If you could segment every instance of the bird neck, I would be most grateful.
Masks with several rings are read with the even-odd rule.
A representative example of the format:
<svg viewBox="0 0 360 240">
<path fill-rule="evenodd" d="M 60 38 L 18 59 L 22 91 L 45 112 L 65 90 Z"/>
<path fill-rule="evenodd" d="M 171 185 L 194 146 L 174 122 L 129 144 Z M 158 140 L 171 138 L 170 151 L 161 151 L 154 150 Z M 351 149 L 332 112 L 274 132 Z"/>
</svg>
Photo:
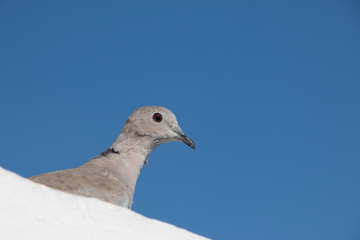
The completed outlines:
<svg viewBox="0 0 360 240">
<path fill-rule="evenodd" d="M 94 158 L 85 165 L 93 167 L 94 166 L 107 169 L 112 173 L 113 177 L 126 182 L 133 195 L 135 189 L 136 183 L 141 170 L 147 160 L 147 158 L 153 149 L 152 144 L 152 140 L 142 136 L 142 137 L 134 135 L 130 136 L 129 134 L 125 135 L 126 134 L 121 133 L 114 143 L 112 144 L 110 148 L 98 156 Z"/>
<path fill-rule="evenodd" d="M 131 172 L 137 172 L 136 178 L 137 178 L 142 168 L 146 162 L 149 155 L 153 149 L 150 145 L 146 143 L 146 139 L 138 137 L 137 138 L 133 137 L 134 138 L 129 138 L 123 139 L 119 141 L 115 141 L 109 149 L 113 152 L 112 157 L 118 166 L 122 169 L 130 170 L 128 169 L 131 168 Z"/>
</svg>

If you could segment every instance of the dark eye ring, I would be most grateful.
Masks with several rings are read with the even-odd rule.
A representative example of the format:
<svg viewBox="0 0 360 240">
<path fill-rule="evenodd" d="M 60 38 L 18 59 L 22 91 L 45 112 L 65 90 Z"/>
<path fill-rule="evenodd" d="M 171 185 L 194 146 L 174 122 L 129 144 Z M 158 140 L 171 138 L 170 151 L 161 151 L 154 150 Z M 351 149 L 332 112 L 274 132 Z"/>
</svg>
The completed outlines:
<svg viewBox="0 0 360 240">
<path fill-rule="evenodd" d="M 160 123 L 163 119 L 162 115 L 159 113 L 154 113 L 153 116 L 153 120 L 158 123 Z"/>
</svg>

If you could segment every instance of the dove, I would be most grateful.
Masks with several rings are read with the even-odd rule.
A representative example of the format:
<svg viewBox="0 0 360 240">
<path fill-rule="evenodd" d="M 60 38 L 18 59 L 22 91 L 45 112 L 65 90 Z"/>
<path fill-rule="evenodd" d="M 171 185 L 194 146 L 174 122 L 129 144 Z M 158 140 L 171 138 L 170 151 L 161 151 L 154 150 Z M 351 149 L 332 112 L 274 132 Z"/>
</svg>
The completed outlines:
<svg viewBox="0 0 360 240">
<path fill-rule="evenodd" d="M 179 141 L 184 143 L 195 150 L 195 145 L 193 141 L 185 135 L 180 127 L 174 114 L 166 108 L 158 106 L 149 106 L 136 109 L 128 118 L 120 134 L 112 145 L 106 150 L 99 155 L 77 168 L 55 171 L 31 177 L 29 179 L 36 182 L 58 190 L 82 196 L 96 198 L 111 203 L 131 209 L 136 183 L 142 167 L 147 163 L 147 159 L 152 150 L 161 144 L 173 141 Z"/>
</svg>

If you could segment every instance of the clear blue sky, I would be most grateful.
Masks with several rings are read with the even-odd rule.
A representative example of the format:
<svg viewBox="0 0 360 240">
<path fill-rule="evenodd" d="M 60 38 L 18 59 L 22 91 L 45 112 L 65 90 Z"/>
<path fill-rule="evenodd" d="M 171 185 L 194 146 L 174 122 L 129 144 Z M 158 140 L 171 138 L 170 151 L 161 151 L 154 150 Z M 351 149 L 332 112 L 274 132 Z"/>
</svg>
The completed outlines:
<svg viewBox="0 0 360 240">
<path fill-rule="evenodd" d="M 149 159 L 149 164 L 142 170 L 136 189 L 133 210 L 146 216 L 168 222 L 214 239 L 279 240 L 360 239 L 360 2 L 355 0 L 319 1 L 88 1 L 17 1 L 1 0 L 0 5 L 0 136 L 1 166 L 26 177 L 55 170 L 77 167 L 107 148 L 118 135 L 129 114 L 139 106 L 158 105 L 167 107 L 175 113 L 184 132 L 197 143 L 195 151 L 180 143 L 167 143 L 154 150 Z"/>
</svg>

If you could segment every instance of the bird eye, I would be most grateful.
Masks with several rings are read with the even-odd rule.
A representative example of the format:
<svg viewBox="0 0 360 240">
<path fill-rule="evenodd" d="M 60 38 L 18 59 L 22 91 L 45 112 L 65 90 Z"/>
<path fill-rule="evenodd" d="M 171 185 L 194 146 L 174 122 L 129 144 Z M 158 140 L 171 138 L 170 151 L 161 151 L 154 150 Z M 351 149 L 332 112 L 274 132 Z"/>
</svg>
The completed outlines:
<svg viewBox="0 0 360 240">
<path fill-rule="evenodd" d="M 158 123 L 162 121 L 163 118 L 161 114 L 160 113 L 156 113 L 153 115 L 153 119 L 155 122 L 159 122 Z"/>
</svg>

